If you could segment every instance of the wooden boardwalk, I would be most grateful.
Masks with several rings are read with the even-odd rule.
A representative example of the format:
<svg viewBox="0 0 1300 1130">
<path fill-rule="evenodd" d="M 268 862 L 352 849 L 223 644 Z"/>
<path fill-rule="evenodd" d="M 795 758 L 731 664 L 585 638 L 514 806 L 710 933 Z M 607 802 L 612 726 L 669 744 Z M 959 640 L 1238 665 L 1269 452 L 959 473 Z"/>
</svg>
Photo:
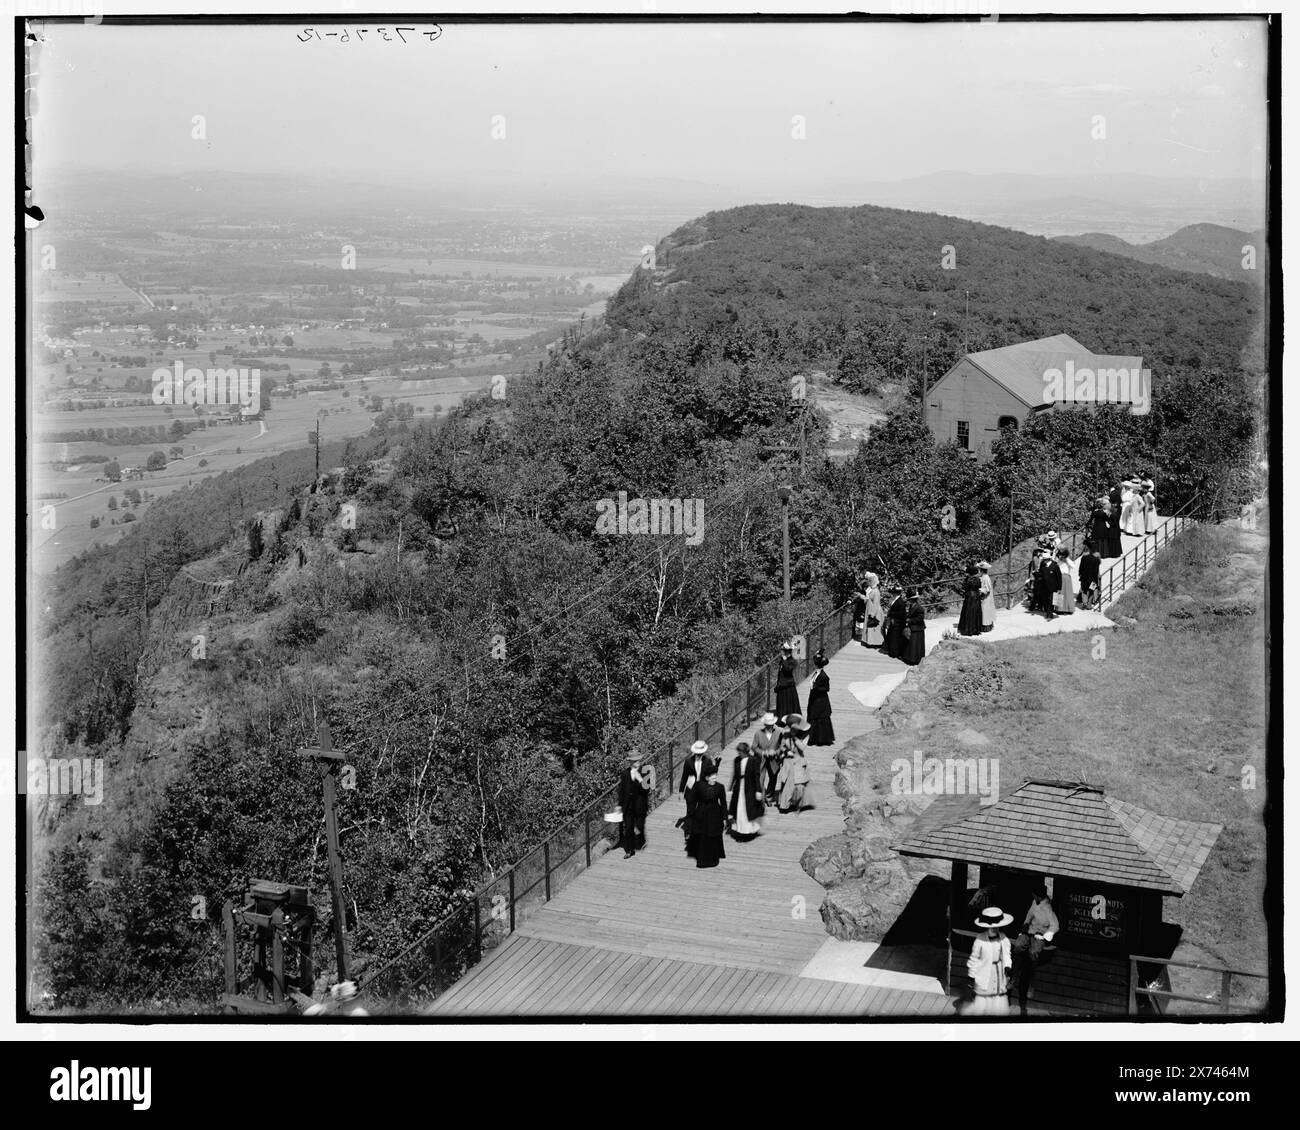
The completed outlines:
<svg viewBox="0 0 1300 1130">
<path fill-rule="evenodd" d="M 891 1016 L 903 1019 L 944 1017 L 952 1014 L 952 1001 L 945 995 L 791 976 L 726 965 L 647 956 L 598 946 L 551 942 L 517 933 L 441 998 L 432 1013 L 444 1017 L 477 1018 L 534 1016 L 705 1019 Z"/>
<path fill-rule="evenodd" d="M 646 849 L 629 859 L 613 849 L 519 922 L 516 934 L 431 1005 L 429 1015 L 683 1015 L 841 1016 L 894 1015 L 900 1007 L 927 1016 L 943 1014 L 950 1004 L 946 995 L 799 975 L 830 940 L 818 912 L 826 891 L 800 868 L 799 859 L 813 840 L 844 831 L 842 801 L 833 792 L 836 753 L 845 742 L 880 727 L 874 711 L 910 669 L 905 664 L 852 642 L 832 656 L 828 668 L 836 745 L 807 748 L 815 809 L 796 814 L 767 813 L 762 836 L 745 844 L 725 837 L 726 857 L 716 869 L 700 869 L 685 855 L 683 833 L 674 826 L 685 806 L 675 795 L 648 814 Z M 1110 625 L 1099 613 L 1075 614 L 1049 622 L 1025 612 L 998 610 L 999 630 L 983 638 L 989 642 L 1028 635 L 1083 630 Z M 927 652 L 957 618 L 949 614 L 927 623 Z M 729 786 L 735 741 L 725 749 L 721 781 Z M 799 687 L 800 705 L 806 708 L 810 678 Z M 1143 539 L 1124 537 L 1125 551 Z M 755 726 L 736 739 L 752 740 Z"/>
</svg>

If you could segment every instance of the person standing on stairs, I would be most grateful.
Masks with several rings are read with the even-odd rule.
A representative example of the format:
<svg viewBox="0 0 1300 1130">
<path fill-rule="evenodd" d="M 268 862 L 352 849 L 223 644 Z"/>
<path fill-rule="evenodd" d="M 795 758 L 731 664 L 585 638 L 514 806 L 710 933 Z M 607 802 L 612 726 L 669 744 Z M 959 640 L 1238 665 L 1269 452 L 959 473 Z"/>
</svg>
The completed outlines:
<svg viewBox="0 0 1300 1130">
<path fill-rule="evenodd" d="M 709 763 L 707 743 L 700 739 L 692 745 L 690 755 L 684 764 L 679 789 L 684 799 L 687 813 L 678 824 L 684 828 L 686 849 L 689 856 L 692 847 L 695 786 L 704 779 L 704 769 Z"/>
<path fill-rule="evenodd" d="M 902 659 L 906 646 L 907 602 L 901 587 L 893 591 L 886 615 L 886 627 L 882 651 L 891 658 Z"/>
<path fill-rule="evenodd" d="M 1107 558 L 1121 557 L 1123 553 L 1121 533 L 1122 501 L 1122 487 L 1118 485 L 1111 490 L 1108 501 L 1108 530 L 1106 546 L 1102 556 Z"/>
<path fill-rule="evenodd" d="M 793 644 L 787 640 L 781 647 L 782 654 L 778 664 L 777 678 L 775 683 L 776 705 L 775 713 L 779 717 L 792 713 L 800 713 L 800 708 L 795 673 L 799 665 L 793 657 Z"/>
<path fill-rule="evenodd" d="M 836 740 L 831 720 L 832 709 L 829 697 L 830 681 L 825 669 L 830 661 L 820 649 L 814 659 L 814 664 L 818 670 L 809 693 L 807 716 L 811 729 L 807 744 L 819 746 L 832 746 Z"/>
<path fill-rule="evenodd" d="M 625 859 L 630 858 L 646 844 L 645 829 L 649 790 L 646 783 L 646 776 L 642 771 L 643 756 L 637 749 L 631 749 L 626 756 L 628 764 L 621 773 L 618 788 L 618 801 L 622 814 L 622 831 Z"/>
<path fill-rule="evenodd" d="M 1107 501 L 1104 497 L 1095 499 L 1089 523 L 1086 541 L 1097 547 L 1099 554 L 1104 550 L 1108 538 L 1109 522 L 1107 510 Z"/>
<path fill-rule="evenodd" d="M 762 775 L 758 757 L 753 756 L 748 742 L 739 742 L 737 746 L 737 753 L 734 760 L 729 813 L 733 836 L 740 841 L 749 841 L 761 833 L 764 809 Z"/>
<path fill-rule="evenodd" d="M 880 585 L 878 575 L 869 571 L 864 578 L 865 586 L 863 593 L 865 601 L 862 641 L 863 645 L 870 648 L 880 648 L 884 641 L 883 620 Z"/>
</svg>

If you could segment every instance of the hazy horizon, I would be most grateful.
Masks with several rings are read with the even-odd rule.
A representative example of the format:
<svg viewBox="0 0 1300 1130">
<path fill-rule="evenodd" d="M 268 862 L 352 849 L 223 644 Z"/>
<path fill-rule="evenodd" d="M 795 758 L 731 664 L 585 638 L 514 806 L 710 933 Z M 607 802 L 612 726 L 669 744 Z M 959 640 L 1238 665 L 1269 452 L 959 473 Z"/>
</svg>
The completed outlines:
<svg viewBox="0 0 1300 1130">
<path fill-rule="evenodd" d="M 36 183 L 65 171 L 110 171 L 148 175 L 281 174 L 359 183 L 500 185 L 517 189 L 630 180 L 701 186 L 760 198 L 901 181 L 957 171 L 978 176 L 1145 177 L 1262 183 L 1266 175 L 1265 27 L 1262 19 L 950 23 L 759 23 L 445 24 L 434 43 L 407 31 L 407 42 L 299 40 L 303 25 L 40 25 L 33 132 Z M 377 26 L 360 19 L 317 29 Z M 202 116 L 204 137 L 194 137 L 194 116 Z"/>
</svg>

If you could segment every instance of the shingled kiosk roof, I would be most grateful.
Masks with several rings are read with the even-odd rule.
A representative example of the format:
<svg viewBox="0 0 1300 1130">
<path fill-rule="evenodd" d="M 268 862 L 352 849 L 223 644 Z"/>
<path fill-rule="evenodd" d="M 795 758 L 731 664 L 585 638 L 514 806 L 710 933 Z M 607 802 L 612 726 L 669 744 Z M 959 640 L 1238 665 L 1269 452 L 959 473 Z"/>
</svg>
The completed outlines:
<svg viewBox="0 0 1300 1130">
<path fill-rule="evenodd" d="M 1029 780 L 1005 799 L 972 812 L 967 796 L 939 796 L 921 816 L 916 835 L 895 847 L 901 855 L 966 861 L 1180 895 L 1188 892 L 1221 831 L 1223 825 L 1175 820 L 1107 796 L 1101 787 L 1075 782 Z"/>
</svg>

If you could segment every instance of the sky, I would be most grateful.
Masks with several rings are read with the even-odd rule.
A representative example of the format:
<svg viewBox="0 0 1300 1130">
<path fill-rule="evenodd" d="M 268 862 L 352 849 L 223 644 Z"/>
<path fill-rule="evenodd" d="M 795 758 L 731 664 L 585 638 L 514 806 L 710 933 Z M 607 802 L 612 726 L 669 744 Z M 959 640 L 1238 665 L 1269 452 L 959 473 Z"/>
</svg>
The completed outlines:
<svg viewBox="0 0 1300 1130">
<path fill-rule="evenodd" d="M 991 24 L 765 23 L 447 25 L 432 43 L 417 32 L 383 42 L 373 21 L 314 25 L 317 32 L 351 30 L 350 41 L 298 37 L 311 25 L 181 26 L 46 25 L 34 65 L 36 169 L 69 165 L 148 171 L 253 171 L 400 181 L 571 182 L 610 177 L 667 178 L 743 187 L 901 179 L 943 171 L 1264 178 L 1266 51 L 1263 21 L 1000 22 Z"/>
</svg>

